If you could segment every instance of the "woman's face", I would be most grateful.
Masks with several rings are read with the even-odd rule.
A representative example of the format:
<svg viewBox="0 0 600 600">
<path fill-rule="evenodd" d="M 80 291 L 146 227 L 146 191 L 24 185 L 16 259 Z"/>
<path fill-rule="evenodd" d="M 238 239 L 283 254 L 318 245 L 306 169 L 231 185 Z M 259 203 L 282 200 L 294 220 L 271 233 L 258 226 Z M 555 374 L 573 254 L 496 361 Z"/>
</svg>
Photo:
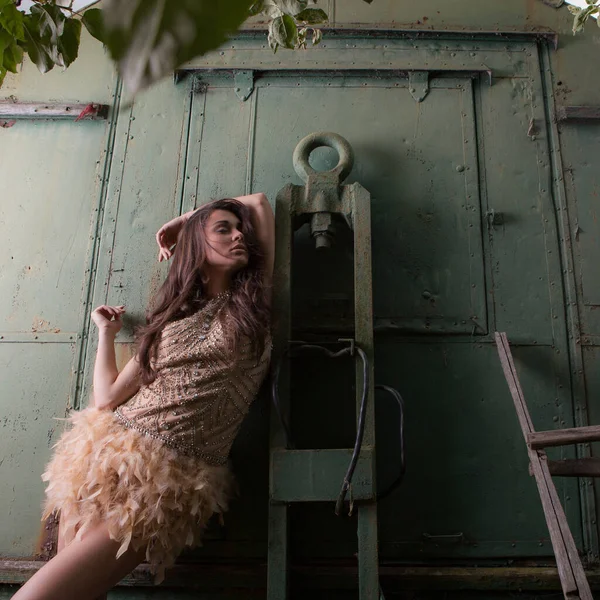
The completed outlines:
<svg viewBox="0 0 600 600">
<path fill-rule="evenodd" d="M 204 227 L 206 246 L 206 258 L 208 266 L 234 273 L 248 265 L 248 252 L 241 229 L 242 223 L 236 215 L 226 210 L 217 209 L 210 214 Z"/>
</svg>

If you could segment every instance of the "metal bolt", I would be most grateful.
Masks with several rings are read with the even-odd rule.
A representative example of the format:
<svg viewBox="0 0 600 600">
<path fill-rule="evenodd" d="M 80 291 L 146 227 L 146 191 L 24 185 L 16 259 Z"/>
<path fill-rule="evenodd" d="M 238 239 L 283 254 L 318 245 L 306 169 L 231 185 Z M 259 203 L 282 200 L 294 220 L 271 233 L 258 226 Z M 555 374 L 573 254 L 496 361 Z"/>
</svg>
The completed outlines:
<svg viewBox="0 0 600 600">
<path fill-rule="evenodd" d="M 315 236 L 315 245 L 317 249 L 326 248 L 331 247 L 331 240 L 329 235 L 325 233 L 317 233 Z"/>
<path fill-rule="evenodd" d="M 458 165 L 456 168 L 456 171 L 459 172 L 463 172 L 465 169 L 466 168 L 462 165 Z"/>
</svg>

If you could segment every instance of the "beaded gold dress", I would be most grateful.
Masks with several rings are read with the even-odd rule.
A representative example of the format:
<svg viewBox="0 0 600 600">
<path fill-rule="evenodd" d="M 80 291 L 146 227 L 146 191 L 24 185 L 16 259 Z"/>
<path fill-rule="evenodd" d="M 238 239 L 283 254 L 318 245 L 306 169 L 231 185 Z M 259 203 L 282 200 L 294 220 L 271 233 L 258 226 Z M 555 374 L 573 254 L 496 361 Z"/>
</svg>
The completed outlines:
<svg viewBox="0 0 600 600">
<path fill-rule="evenodd" d="M 71 427 L 64 432 L 55 447 L 55 452 L 42 478 L 48 482 L 43 519 L 59 511 L 65 533 L 80 535 L 99 522 L 107 523 L 111 537 L 120 543 L 118 557 L 131 546 L 146 549 L 146 556 L 159 582 L 185 546 L 193 547 L 200 543 L 203 529 L 212 515 L 226 511 L 232 488 L 232 478 L 227 463 L 230 448 L 267 372 L 270 356 L 270 339 L 260 354 L 248 338 L 241 338 L 233 352 L 224 334 L 229 296 L 219 296 L 189 317 L 167 324 L 161 333 L 155 366 L 158 378 L 114 411 L 91 408 L 76 412 L 69 418 Z"/>
</svg>

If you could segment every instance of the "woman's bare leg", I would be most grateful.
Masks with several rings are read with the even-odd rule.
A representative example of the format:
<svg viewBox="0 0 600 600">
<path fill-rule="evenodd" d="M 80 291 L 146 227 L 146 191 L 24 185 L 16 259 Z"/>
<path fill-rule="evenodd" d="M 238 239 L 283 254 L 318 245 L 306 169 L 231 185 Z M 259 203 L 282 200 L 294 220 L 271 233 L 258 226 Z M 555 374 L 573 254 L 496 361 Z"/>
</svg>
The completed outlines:
<svg viewBox="0 0 600 600">
<path fill-rule="evenodd" d="M 69 598 L 80 600 L 93 600 L 103 595 L 136 567 L 143 559 L 145 554 L 144 550 L 135 551 L 131 548 L 118 559 L 115 558 L 120 544 L 109 538 L 107 525 L 101 525 L 85 533 L 82 540 L 74 540 L 43 567 L 13 596 L 13 600 L 62 600 Z"/>
<path fill-rule="evenodd" d="M 72 542 L 75 536 L 75 532 L 70 532 L 68 536 L 65 531 L 65 524 L 66 520 L 61 512 L 59 520 L 58 536 L 57 545 L 57 553 L 62 551 L 68 544 Z M 107 594 L 103 594 L 94 599 L 96 600 L 107 600 Z"/>
</svg>

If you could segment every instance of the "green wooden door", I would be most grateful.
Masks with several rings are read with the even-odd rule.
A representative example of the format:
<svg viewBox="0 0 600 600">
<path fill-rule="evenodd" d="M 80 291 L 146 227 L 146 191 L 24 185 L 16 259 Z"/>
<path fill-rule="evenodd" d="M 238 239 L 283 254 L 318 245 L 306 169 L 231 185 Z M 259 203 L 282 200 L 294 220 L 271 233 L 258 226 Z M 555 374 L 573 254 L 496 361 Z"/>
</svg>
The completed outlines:
<svg viewBox="0 0 600 600">
<path fill-rule="evenodd" d="M 198 200 L 262 190 L 272 199 L 287 182 L 300 183 L 292 167 L 292 151 L 302 137 L 317 130 L 335 131 L 350 141 L 357 155 L 349 182 L 358 181 L 372 193 L 376 380 L 397 387 L 405 397 L 408 470 L 403 486 L 380 505 L 381 556 L 389 558 L 547 556 L 552 552 L 535 484 L 529 476 L 525 448 L 493 343 L 495 329 L 509 333 L 533 419 L 540 430 L 573 425 L 573 419 L 558 243 L 550 183 L 550 171 L 541 80 L 534 45 L 516 48 L 525 60 L 490 83 L 486 76 L 430 73 L 428 94 L 422 102 L 415 101 L 406 73 L 341 71 L 290 73 L 276 69 L 254 74 L 253 92 L 245 102 L 235 92 L 240 72 L 197 73 L 191 111 L 193 127 L 202 134 L 188 149 L 188 172 L 199 173 L 191 196 Z M 293 315 L 298 336 L 323 331 L 346 333 L 352 303 L 351 250 L 342 231 L 336 249 L 317 255 L 305 231 L 297 232 Z M 298 362 L 293 377 L 293 426 L 298 444 L 305 447 L 347 446 L 353 442 L 352 377 L 342 366 Z M 243 501 L 234 506 L 222 552 L 231 553 L 231 542 L 246 541 L 248 553 L 265 551 L 265 444 L 263 439 L 264 403 L 252 418 L 234 454 L 242 482 Z M 355 549 L 355 525 L 334 517 L 332 506 L 293 507 L 292 536 L 295 556 L 349 556 Z M 397 469 L 397 414 L 387 398 L 378 399 L 378 458 L 381 486 L 392 480 Z M 578 544 L 583 544 L 577 483 L 556 481 Z M 316 168 L 331 168 L 338 158 L 331 149 L 319 149 L 310 158 Z M 204 553 L 220 551 L 216 541 Z"/>
<path fill-rule="evenodd" d="M 402 486 L 379 506 L 381 557 L 417 560 L 423 558 L 545 557 L 552 554 L 535 485 L 528 474 L 526 452 L 493 343 L 493 331 L 507 331 L 536 428 L 549 429 L 574 425 L 556 214 L 552 200 L 546 115 L 536 44 L 330 37 L 325 46 L 293 58 L 271 54 L 261 37 L 245 38 L 189 67 L 198 71 L 176 85 L 167 80 L 117 115 L 112 129 L 98 133 L 96 149 L 70 188 L 78 199 L 94 176 L 95 161 L 109 134 L 104 184 L 83 196 L 89 200 L 60 204 L 64 219 L 76 219 L 69 206 L 82 206 L 72 238 L 61 236 L 56 214 L 27 213 L 40 232 L 39 243 L 20 248 L 4 271 L 14 284 L 4 305 L 1 365 L 11 375 L 10 388 L 37 409 L 36 394 L 44 394 L 39 422 L 34 409 L 25 420 L 18 404 L 5 400 L 7 430 L 0 467 L 4 480 L 27 483 L 4 497 L 3 555 L 31 555 L 42 487 L 37 478 L 49 453 L 48 424 L 67 404 L 86 405 L 95 345 L 84 316 L 90 306 L 106 302 L 128 305 L 129 318 L 119 340 L 119 358 L 126 361 L 134 325 L 142 321 L 145 305 L 167 270 L 155 261 L 154 231 L 167 219 L 209 199 L 261 190 L 272 200 L 283 184 L 300 183 L 292 167 L 292 151 L 301 137 L 318 130 L 336 131 L 352 143 L 357 157 L 349 181 L 359 181 L 372 194 L 376 349 L 376 381 L 397 387 L 405 398 L 408 472 Z M 199 556 L 266 556 L 268 468 L 268 400 L 257 402 L 234 447 L 233 458 L 241 493 L 222 527 L 215 526 Z M 304 230 L 298 230 L 294 278 L 295 335 L 314 335 L 318 328 L 346 334 L 352 301 L 350 249 L 342 229 L 332 251 L 317 256 Z M 293 375 L 294 435 L 300 447 L 350 446 L 354 433 L 352 375 L 344 365 L 296 363 Z M 355 522 L 333 516 L 333 505 L 316 505 L 292 510 L 293 556 L 351 556 L 356 547 Z M 397 468 L 397 411 L 388 398 L 377 398 L 378 459 L 381 488 L 394 478 Z M 578 545 L 584 544 L 579 492 L 575 481 L 556 481 Z M 428 72 L 430 90 L 421 103 L 413 98 L 419 91 L 410 78 L 413 71 Z M 312 153 L 317 168 L 329 168 L 337 158 L 325 148 Z M 20 219 L 19 204 L 6 204 L 1 211 L 6 222 Z M 95 235 L 86 259 L 88 226 Z M 9 240 L 3 256 L 11 256 L 16 242 Z M 40 125 L 41 130 L 55 136 L 55 125 Z M 476 72 L 493 71 L 493 84 Z M 42 255 L 55 242 L 56 255 Z M 38 136 L 40 145 L 55 140 Z"/>
</svg>

